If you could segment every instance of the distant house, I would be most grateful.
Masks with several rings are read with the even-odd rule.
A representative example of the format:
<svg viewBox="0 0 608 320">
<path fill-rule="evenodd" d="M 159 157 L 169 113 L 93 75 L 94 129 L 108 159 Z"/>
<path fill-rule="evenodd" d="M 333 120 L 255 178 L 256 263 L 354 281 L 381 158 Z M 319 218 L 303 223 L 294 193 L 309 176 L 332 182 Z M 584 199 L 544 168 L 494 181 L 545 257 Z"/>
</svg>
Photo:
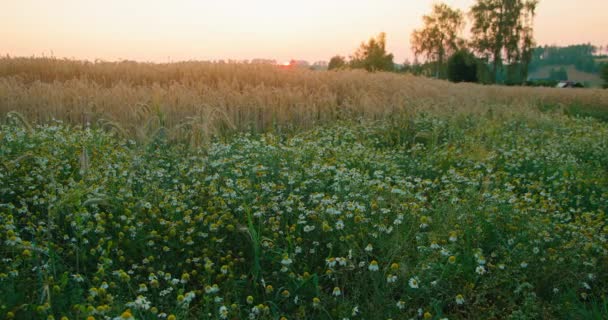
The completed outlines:
<svg viewBox="0 0 608 320">
<path fill-rule="evenodd" d="M 556 88 L 584 88 L 584 85 L 578 82 L 572 81 L 560 81 L 556 86 Z"/>
</svg>

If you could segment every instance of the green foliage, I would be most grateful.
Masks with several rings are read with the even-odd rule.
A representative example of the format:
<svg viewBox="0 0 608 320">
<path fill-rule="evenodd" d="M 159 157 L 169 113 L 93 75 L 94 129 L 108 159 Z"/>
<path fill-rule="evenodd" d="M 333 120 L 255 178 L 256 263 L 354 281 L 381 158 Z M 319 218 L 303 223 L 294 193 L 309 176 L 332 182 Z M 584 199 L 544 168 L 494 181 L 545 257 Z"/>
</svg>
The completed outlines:
<svg viewBox="0 0 608 320">
<path fill-rule="evenodd" d="M 598 72 L 600 68 L 595 61 L 594 53 L 598 50 L 596 47 L 590 44 L 581 44 L 577 45 L 572 45 L 564 47 L 552 46 L 537 47 L 533 50 L 532 59 L 530 65 L 530 70 L 536 70 L 545 66 L 564 65 L 573 65 L 580 71 L 593 73 Z"/>
<path fill-rule="evenodd" d="M 527 74 L 527 70 L 524 70 L 528 67 L 521 63 L 514 63 L 509 65 L 505 66 L 504 71 L 504 80 L 503 82 L 507 85 L 519 85 L 523 84 L 526 80 Z"/>
<path fill-rule="evenodd" d="M 540 79 L 536 80 L 530 80 L 525 82 L 524 85 L 528 86 L 537 87 L 552 87 L 550 88 L 556 87 L 559 82 L 560 81 L 545 79 Z"/>
<path fill-rule="evenodd" d="M 415 55 L 424 55 L 427 61 L 435 65 L 435 76 L 445 78 L 445 59 L 464 46 L 464 42 L 459 35 L 464 27 L 464 14 L 459 9 L 454 9 L 443 3 L 433 5 L 432 12 L 428 15 L 423 15 L 423 21 L 424 25 L 421 29 L 413 31 L 411 39 L 411 44 Z"/>
<path fill-rule="evenodd" d="M 495 78 L 494 77 L 491 70 L 490 66 L 488 65 L 487 61 L 480 59 L 478 59 L 477 68 L 477 78 L 479 83 L 486 84 L 490 84 L 494 83 Z"/>
<path fill-rule="evenodd" d="M 386 50 L 386 33 L 381 33 L 375 38 L 369 39 L 367 43 L 362 43 L 358 49 L 351 58 L 350 67 L 356 69 L 360 68 L 369 71 L 395 71 L 395 66 L 393 60 L 393 54 L 387 53 Z"/>
<path fill-rule="evenodd" d="M 552 68 L 550 71 L 549 80 L 560 81 L 567 81 L 568 79 L 568 74 L 566 69 L 562 67 L 558 68 L 560 69 L 556 69 Z"/>
<path fill-rule="evenodd" d="M 520 82 L 526 79 L 528 66 L 532 58 L 532 52 L 534 44 L 533 33 L 533 21 L 538 0 L 477 0 L 475 4 L 471 9 L 471 16 L 473 21 L 471 47 L 478 55 L 485 57 L 491 63 L 494 82 L 504 82 L 511 83 Z M 522 65 L 503 72 L 503 65 Z"/>
<path fill-rule="evenodd" d="M 602 78 L 605 82 L 604 84 L 604 88 L 608 88 L 608 64 L 606 64 L 603 66 L 602 73 Z"/>
<path fill-rule="evenodd" d="M 570 116 L 581 117 L 587 117 L 594 118 L 601 121 L 608 123 L 608 111 L 606 108 L 602 108 L 595 105 L 584 104 L 578 103 L 573 103 L 564 109 L 565 114 Z"/>
<path fill-rule="evenodd" d="M 337 55 L 330 59 L 328 66 L 328 70 L 338 70 L 344 68 L 347 64 L 347 63 L 344 57 Z"/>
<path fill-rule="evenodd" d="M 156 318 L 201 319 L 368 319 L 448 318 L 452 319 L 605 318 L 608 281 L 607 207 L 608 124 L 591 119 L 546 113 L 538 117 L 452 114 L 438 117 L 421 113 L 413 117 L 375 122 L 343 122 L 294 135 L 240 135 L 211 142 L 206 150 L 170 142 L 161 135 L 143 146 L 100 129 L 85 129 L 57 123 L 30 127 L 17 120 L 0 127 L 0 317 L 22 319 L 75 319 Z"/>
<path fill-rule="evenodd" d="M 469 52 L 465 50 L 461 50 L 452 55 L 448 60 L 447 73 L 449 81 L 456 82 L 478 82 L 477 73 L 477 59 Z"/>
</svg>

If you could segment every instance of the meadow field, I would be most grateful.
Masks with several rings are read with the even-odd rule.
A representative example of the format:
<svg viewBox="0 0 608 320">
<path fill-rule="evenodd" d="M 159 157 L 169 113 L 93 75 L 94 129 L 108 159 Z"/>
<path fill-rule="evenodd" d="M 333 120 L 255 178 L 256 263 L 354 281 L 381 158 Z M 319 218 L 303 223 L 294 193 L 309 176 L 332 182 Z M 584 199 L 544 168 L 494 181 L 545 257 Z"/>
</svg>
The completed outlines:
<svg viewBox="0 0 608 320">
<path fill-rule="evenodd" d="M 84 62 L 46 58 L 6 58 L 0 60 L 0 318 L 13 319 L 496 319 L 607 319 L 608 311 L 608 90 L 506 87 L 459 84 L 408 75 L 354 71 L 327 72 L 244 64 L 191 62 L 168 64 Z"/>
</svg>

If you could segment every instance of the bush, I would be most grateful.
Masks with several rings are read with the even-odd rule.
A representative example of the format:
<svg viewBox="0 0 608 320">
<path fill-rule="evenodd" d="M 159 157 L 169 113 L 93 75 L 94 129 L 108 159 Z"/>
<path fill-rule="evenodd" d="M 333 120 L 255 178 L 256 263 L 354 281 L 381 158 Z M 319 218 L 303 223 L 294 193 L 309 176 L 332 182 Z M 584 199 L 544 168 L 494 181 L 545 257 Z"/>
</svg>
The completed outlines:
<svg viewBox="0 0 608 320">
<path fill-rule="evenodd" d="M 538 87 L 556 87 L 559 82 L 555 80 L 545 79 L 531 79 L 533 80 L 526 81 L 524 84 L 525 86 Z"/>
<path fill-rule="evenodd" d="M 469 52 L 465 50 L 462 50 L 457 52 L 448 59 L 448 79 L 453 82 L 478 82 L 477 73 L 477 63 L 474 56 Z"/>
<path fill-rule="evenodd" d="M 337 55 L 330 59 L 328 66 L 328 70 L 336 70 L 344 68 L 346 65 L 346 61 L 344 57 Z"/>
</svg>

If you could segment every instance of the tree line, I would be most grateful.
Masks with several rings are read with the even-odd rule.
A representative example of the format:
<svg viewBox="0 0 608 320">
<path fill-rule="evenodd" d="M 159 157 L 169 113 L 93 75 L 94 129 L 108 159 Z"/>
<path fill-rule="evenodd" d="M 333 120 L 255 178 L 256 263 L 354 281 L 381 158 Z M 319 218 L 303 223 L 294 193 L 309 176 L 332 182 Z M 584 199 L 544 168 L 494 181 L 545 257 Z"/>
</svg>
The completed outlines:
<svg viewBox="0 0 608 320">
<path fill-rule="evenodd" d="M 461 9 L 455 9 L 443 3 L 433 5 L 431 13 L 423 16 L 423 26 L 412 33 L 411 43 L 416 59 L 422 58 L 424 63 L 405 64 L 401 71 L 411 72 L 456 81 L 481 81 L 491 83 L 517 83 L 526 79 L 528 67 L 532 57 L 534 47 L 533 30 L 533 21 L 538 0 L 477 0 L 466 15 Z M 363 43 L 349 61 L 344 57 L 336 56 L 330 60 L 329 69 L 346 68 L 361 68 L 371 71 L 395 71 L 393 56 L 385 51 L 385 33 Z M 466 23 L 466 16 L 471 20 L 470 39 L 466 39 L 462 36 Z"/>
<path fill-rule="evenodd" d="M 529 84 L 528 73 L 546 66 L 553 66 L 548 81 L 568 80 L 568 74 L 564 66 L 572 65 L 580 71 L 600 74 L 608 86 L 608 62 L 596 62 L 597 54 L 601 56 L 604 46 L 597 47 L 590 44 L 580 44 L 563 47 L 553 46 L 536 46 L 533 25 L 535 15 L 539 0 L 477 0 L 467 13 L 443 3 L 433 4 L 431 12 L 422 17 L 422 26 L 412 32 L 411 45 L 415 58 L 413 63 L 407 60 L 400 67 L 393 62 L 394 56 L 386 51 L 386 34 L 382 33 L 366 42 L 362 42 L 356 52 L 348 58 L 338 55 L 331 58 L 328 65 L 329 70 L 349 68 L 377 71 L 405 72 L 458 82 L 477 82 L 489 84 L 503 84 L 510 85 Z M 470 27 L 469 38 L 463 36 L 468 18 Z M 608 44 L 605 49 L 608 54 Z"/>
<path fill-rule="evenodd" d="M 603 67 L 602 71 L 601 76 L 604 81 L 604 83 L 603 87 L 607 89 L 608 89 L 608 64 L 604 64 Z"/>
<path fill-rule="evenodd" d="M 600 72 L 601 64 L 596 62 L 596 53 L 602 53 L 597 47 L 590 44 L 578 44 L 564 47 L 552 46 L 540 46 L 534 49 L 533 54 L 532 61 L 530 65 L 530 70 L 533 71 L 546 66 L 569 65 L 573 65 L 577 70 L 585 72 L 594 73 Z"/>
</svg>

